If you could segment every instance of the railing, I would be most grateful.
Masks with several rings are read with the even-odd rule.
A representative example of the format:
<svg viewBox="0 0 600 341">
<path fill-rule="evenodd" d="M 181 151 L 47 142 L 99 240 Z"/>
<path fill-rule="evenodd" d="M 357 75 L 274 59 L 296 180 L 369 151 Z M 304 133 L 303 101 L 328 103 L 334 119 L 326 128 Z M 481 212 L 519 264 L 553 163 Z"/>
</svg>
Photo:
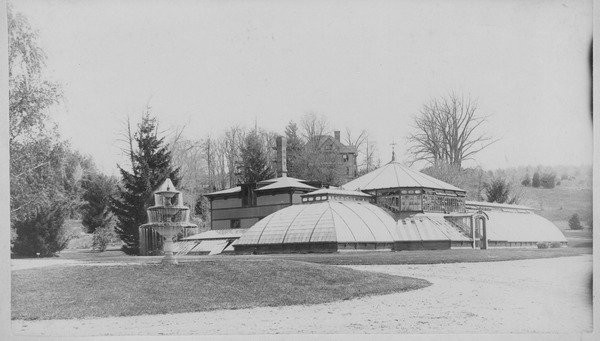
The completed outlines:
<svg viewBox="0 0 600 341">
<path fill-rule="evenodd" d="M 464 235 L 470 238 L 472 238 L 472 230 L 470 224 L 468 224 L 464 223 L 464 217 L 457 218 L 453 218 L 445 217 L 445 218 L 448 222 L 454 226 Z"/>
</svg>

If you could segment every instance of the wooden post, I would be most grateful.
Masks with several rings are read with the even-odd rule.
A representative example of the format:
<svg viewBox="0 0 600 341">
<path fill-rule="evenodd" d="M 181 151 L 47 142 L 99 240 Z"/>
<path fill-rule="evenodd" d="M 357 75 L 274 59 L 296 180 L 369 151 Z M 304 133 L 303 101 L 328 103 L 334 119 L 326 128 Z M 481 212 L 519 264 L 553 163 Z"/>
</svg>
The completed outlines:
<svg viewBox="0 0 600 341">
<path fill-rule="evenodd" d="M 487 220 L 485 215 L 481 214 L 476 214 L 474 217 L 475 225 L 476 225 L 480 226 L 481 230 L 481 235 L 480 248 L 483 249 L 487 249 L 489 245 L 488 243 L 487 230 Z"/>
<path fill-rule="evenodd" d="M 472 248 L 475 249 L 476 247 L 475 227 L 474 219 L 473 216 L 471 216 L 469 222 L 470 220 L 470 224 L 472 236 Z"/>
<path fill-rule="evenodd" d="M 482 244 L 481 249 L 487 249 L 488 247 L 487 230 L 486 221 L 484 217 L 481 217 L 480 219 L 482 223 Z"/>
</svg>

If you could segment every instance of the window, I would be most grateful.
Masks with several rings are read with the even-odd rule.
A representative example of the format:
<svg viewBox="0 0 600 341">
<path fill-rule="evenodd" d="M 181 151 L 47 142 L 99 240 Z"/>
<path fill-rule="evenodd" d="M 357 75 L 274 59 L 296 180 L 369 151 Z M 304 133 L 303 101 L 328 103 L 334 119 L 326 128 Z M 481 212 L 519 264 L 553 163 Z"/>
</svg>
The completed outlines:
<svg viewBox="0 0 600 341">
<path fill-rule="evenodd" d="M 241 220 L 239 219 L 234 219 L 230 220 L 230 228 L 233 229 L 237 229 L 241 228 Z"/>
<path fill-rule="evenodd" d="M 422 205 L 422 200 L 421 195 L 415 194 L 406 194 L 400 196 L 400 210 L 403 211 L 412 212 L 417 211 L 421 211 L 423 210 Z"/>
</svg>

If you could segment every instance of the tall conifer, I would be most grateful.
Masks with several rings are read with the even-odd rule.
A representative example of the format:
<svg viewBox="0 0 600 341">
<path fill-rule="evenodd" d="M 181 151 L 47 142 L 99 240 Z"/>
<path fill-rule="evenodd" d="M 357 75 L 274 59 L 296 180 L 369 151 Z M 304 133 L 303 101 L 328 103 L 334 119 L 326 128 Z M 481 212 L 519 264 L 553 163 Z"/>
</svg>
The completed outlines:
<svg viewBox="0 0 600 341">
<path fill-rule="evenodd" d="M 111 207 L 117 219 L 115 230 L 124 243 L 123 251 L 128 254 L 139 254 L 139 235 L 138 230 L 139 226 L 147 222 L 147 208 L 154 204 L 153 192 L 168 176 L 176 187 L 180 179 L 178 173 L 180 168 L 173 168 L 171 161 L 171 154 L 168 148 L 168 144 L 164 143 L 164 138 L 158 136 L 156 119 L 150 116 L 148 110 L 144 115 L 133 138 L 138 148 L 133 149 L 133 142 L 130 147 L 131 171 L 126 170 L 118 165 L 122 178 L 118 187 L 117 194 L 111 201 Z"/>
<path fill-rule="evenodd" d="M 244 143 L 241 147 L 240 153 L 241 155 L 241 161 L 238 166 L 238 171 L 240 175 L 240 179 L 245 183 L 253 183 L 268 179 L 274 176 L 275 174 L 272 168 L 257 131 L 255 130 L 247 135 L 244 140 Z"/>
<path fill-rule="evenodd" d="M 303 142 L 299 136 L 298 131 L 298 127 L 296 123 L 290 121 L 285 130 L 287 141 L 286 152 L 287 150 L 287 175 L 294 177 L 302 177 L 302 173 L 301 154 L 303 150 Z"/>
</svg>

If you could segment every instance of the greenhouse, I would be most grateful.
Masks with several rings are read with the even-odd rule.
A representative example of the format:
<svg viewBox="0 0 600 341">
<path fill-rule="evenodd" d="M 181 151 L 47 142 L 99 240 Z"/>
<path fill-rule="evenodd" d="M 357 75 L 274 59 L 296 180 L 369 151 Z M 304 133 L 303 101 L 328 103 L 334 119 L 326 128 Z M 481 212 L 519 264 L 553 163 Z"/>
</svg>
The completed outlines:
<svg viewBox="0 0 600 341">
<path fill-rule="evenodd" d="M 359 192 L 345 191 L 333 189 L 323 189 L 303 195 L 304 204 L 289 206 L 270 215 L 261 220 L 245 232 L 233 245 L 236 252 L 245 253 L 306 252 L 333 252 L 341 250 L 355 250 L 359 249 L 378 250 L 391 250 L 398 237 L 396 231 L 396 223 L 393 218 L 382 209 L 370 203 L 370 196 Z"/>
<path fill-rule="evenodd" d="M 559 229 L 549 221 L 534 213 L 534 209 L 526 206 L 466 201 L 466 191 L 409 168 L 398 162 L 393 161 L 348 183 L 339 188 L 311 188 L 303 180 L 285 177 L 266 181 L 255 191 L 262 197 L 264 192 L 277 191 L 283 187 L 287 196 L 293 199 L 287 206 L 278 207 L 246 229 L 242 229 L 218 241 L 204 242 L 202 252 L 225 252 L 233 250 L 237 253 L 329 252 L 362 250 L 387 250 L 391 251 L 502 247 L 536 247 L 540 243 L 551 243 L 558 246 L 566 245 L 566 239 Z M 290 195 L 289 189 L 305 191 Z M 208 239 L 203 234 L 194 239 Z"/>
</svg>

